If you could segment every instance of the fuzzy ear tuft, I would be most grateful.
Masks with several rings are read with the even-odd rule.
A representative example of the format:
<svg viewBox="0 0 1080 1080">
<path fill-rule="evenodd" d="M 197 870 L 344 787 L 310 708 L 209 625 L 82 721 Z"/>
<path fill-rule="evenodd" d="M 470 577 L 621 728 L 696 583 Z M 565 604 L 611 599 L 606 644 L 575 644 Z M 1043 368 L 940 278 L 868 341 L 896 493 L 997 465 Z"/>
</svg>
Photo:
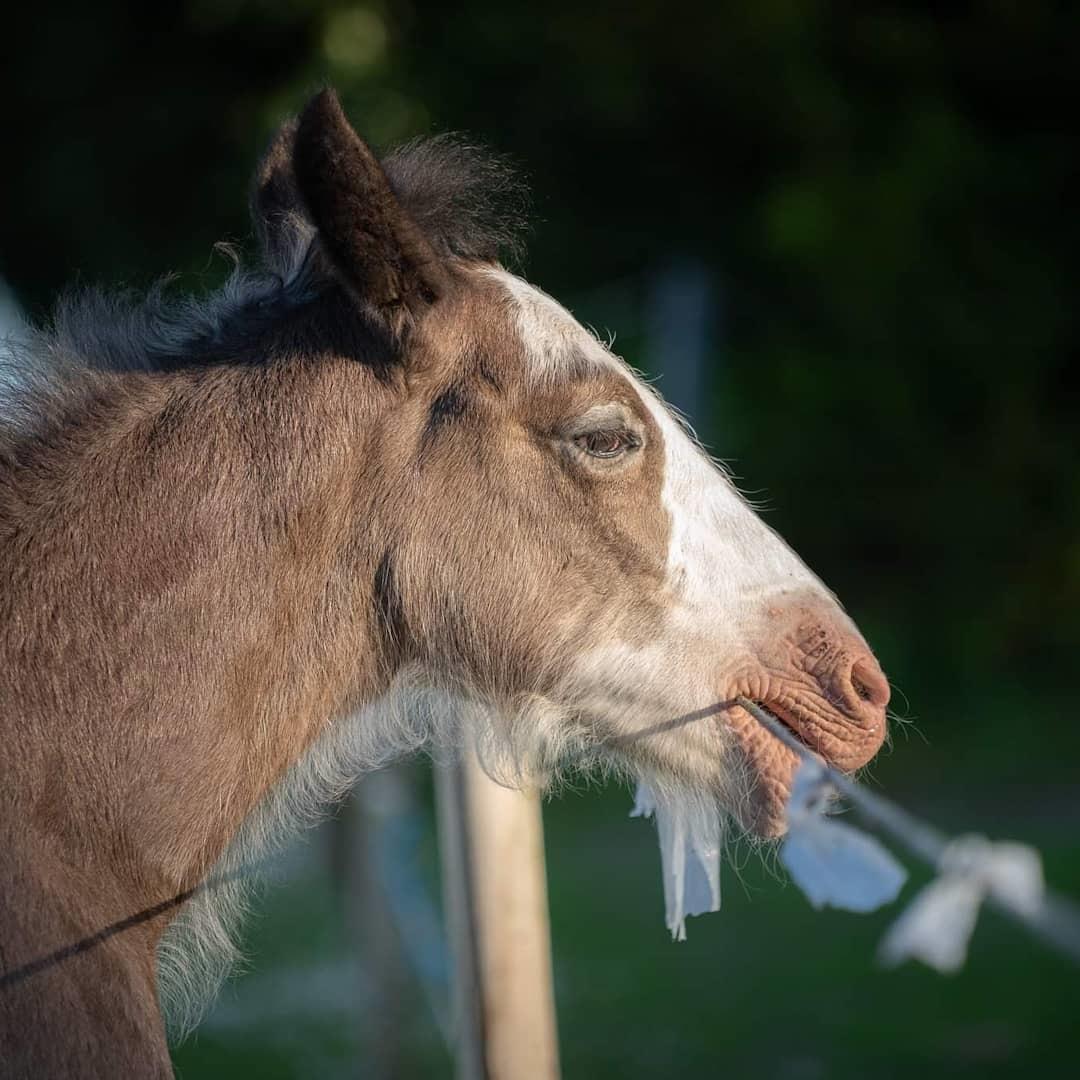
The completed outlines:
<svg viewBox="0 0 1080 1080">
<path fill-rule="evenodd" d="M 326 89 L 310 101 L 299 118 L 293 147 L 292 166 L 299 191 L 319 232 L 322 247 L 343 282 L 360 299 L 396 323 L 404 313 L 413 313 L 436 300 L 444 288 L 446 268 L 413 220 L 400 205 L 377 158 L 349 124 L 335 92 Z"/>
<path fill-rule="evenodd" d="M 292 160 L 297 124 L 294 119 L 281 126 L 266 151 L 253 177 L 250 200 L 251 217 L 264 259 L 273 270 L 286 277 L 306 251 L 314 231 L 294 176 Z"/>
</svg>

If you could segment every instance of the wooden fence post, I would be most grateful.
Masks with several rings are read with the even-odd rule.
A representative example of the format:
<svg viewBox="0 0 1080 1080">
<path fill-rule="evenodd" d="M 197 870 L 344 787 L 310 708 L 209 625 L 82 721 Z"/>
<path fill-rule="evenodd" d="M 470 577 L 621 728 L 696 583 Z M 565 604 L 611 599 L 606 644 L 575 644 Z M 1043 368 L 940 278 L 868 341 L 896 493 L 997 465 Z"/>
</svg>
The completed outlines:
<svg viewBox="0 0 1080 1080">
<path fill-rule="evenodd" d="M 471 749 L 456 763 L 436 767 L 440 840 L 448 930 L 454 966 L 453 986 L 458 1080 L 557 1080 L 559 1071 L 540 797 L 537 792 L 517 792 L 496 785 L 483 771 Z"/>
</svg>

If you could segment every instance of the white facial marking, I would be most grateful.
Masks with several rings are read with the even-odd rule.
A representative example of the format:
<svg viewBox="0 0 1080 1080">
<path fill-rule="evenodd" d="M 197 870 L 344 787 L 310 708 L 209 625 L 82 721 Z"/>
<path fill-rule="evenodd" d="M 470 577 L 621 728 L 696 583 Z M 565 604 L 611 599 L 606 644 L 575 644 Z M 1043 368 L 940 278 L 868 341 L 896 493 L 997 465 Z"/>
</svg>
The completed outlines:
<svg viewBox="0 0 1080 1080">
<path fill-rule="evenodd" d="M 672 521 L 667 564 L 669 586 L 688 617 L 714 625 L 718 616 L 733 629 L 771 592 L 802 588 L 825 589 L 822 584 L 774 530 L 757 516 L 721 469 L 708 458 L 651 387 L 638 381 L 638 391 L 664 436 L 665 460 L 662 499 Z"/>
<path fill-rule="evenodd" d="M 529 361 L 532 374 L 539 379 L 563 373 L 572 362 L 584 359 L 610 369 L 621 366 L 615 357 L 573 317 L 571 313 L 549 295 L 520 278 L 502 269 L 490 269 L 485 272 L 502 284 L 509 294 L 514 304 L 519 332 Z"/>
<path fill-rule="evenodd" d="M 669 602 L 666 624 L 656 627 L 656 639 L 643 648 L 614 639 L 602 641 L 580 658 L 572 677 L 575 695 L 601 713 L 617 712 L 622 723 L 646 723 L 715 701 L 725 664 L 740 662 L 747 654 L 747 643 L 771 594 L 807 589 L 831 595 L 781 538 L 756 515 L 725 474 L 707 456 L 655 391 L 605 347 L 552 298 L 506 271 L 491 271 L 515 303 L 518 325 L 527 355 L 538 377 L 556 376 L 581 358 L 616 372 L 632 384 L 662 433 L 665 459 L 661 499 L 671 521 L 665 590 Z M 691 732 L 684 728 L 680 738 L 686 744 Z"/>
<path fill-rule="evenodd" d="M 727 477 L 707 456 L 654 390 L 608 350 L 554 299 L 516 276 L 498 269 L 489 272 L 503 284 L 516 304 L 519 330 L 530 361 L 539 374 L 563 371 L 574 356 L 618 372 L 632 384 L 663 434 L 665 450 L 663 502 L 672 522 L 667 564 L 669 593 L 688 616 L 715 625 L 718 617 L 731 624 L 770 591 L 803 587 L 825 589 L 785 542 L 754 513 Z"/>
</svg>

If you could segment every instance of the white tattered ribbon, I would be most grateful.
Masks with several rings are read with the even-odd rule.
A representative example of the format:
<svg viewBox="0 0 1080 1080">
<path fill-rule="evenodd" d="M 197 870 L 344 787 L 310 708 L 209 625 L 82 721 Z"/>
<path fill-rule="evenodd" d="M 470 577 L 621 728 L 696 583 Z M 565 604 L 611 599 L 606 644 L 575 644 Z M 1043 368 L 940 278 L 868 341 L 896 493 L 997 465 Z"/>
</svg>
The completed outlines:
<svg viewBox="0 0 1080 1080">
<path fill-rule="evenodd" d="M 943 973 L 955 973 L 965 964 L 970 939 L 983 901 L 990 895 L 1022 914 L 1036 915 L 1044 903 L 1045 887 L 1040 856 L 1033 848 L 1015 843 L 994 843 L 981 836 L 964 836 L 949 844 L 939 861 L 939 875 L 919 893 L 882 940 L 878 954 L 880 961 L 891 967 L 912 957 Z"/>
<path fill-rule="evenodd" d="M 874 838 L 826 814 L 833 790 L 822 767 L 815 761 L 806 758 L 797 772 L 787 806 L 788 829 L 779 856 L 795 883 L 816 909 L 827 906 L 858 913 L 869 912 L 895 900 L 908 874 L 895 858 Z"/>
<path fill-rule="evenodd" d="M 642 780 L 638 785 L 632 817 L 655 817 L 661 853 L 666 919 L 666 924 L 674 940 L 682 941 L 686 939 L 685 917 L 720 910 L 719 861 L 722 829 L 718 808 L 713 800 L 655 789 Z"/>
</svg>

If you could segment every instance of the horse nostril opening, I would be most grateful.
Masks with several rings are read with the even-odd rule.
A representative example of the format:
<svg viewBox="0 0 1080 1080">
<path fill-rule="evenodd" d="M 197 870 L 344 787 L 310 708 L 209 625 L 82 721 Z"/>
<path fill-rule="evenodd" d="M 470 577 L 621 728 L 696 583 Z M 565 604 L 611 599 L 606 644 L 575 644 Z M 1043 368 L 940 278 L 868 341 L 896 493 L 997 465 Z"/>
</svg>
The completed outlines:
<svg viewBox="0 0 1080 1080">
<path fill-rule="evenodd" d="M 861 657 L 854 664 L 849 677 L 852 690 L 859 699 L 873 706 L 884 706 L 889 702 L 890 690 L 887 680 L 874 659 Z"/>
</svg>

